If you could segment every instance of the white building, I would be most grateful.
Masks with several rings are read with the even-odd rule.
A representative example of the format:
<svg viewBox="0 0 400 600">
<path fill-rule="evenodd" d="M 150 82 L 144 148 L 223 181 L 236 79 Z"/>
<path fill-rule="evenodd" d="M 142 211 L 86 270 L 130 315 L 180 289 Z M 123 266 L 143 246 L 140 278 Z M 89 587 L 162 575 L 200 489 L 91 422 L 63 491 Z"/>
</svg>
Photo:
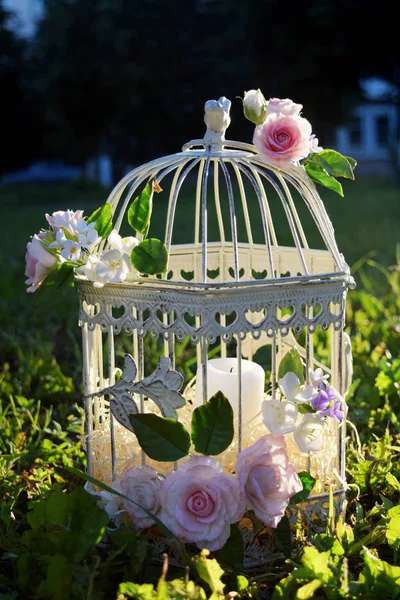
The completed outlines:
<svg viewBox="0 0 400 600">
<path fill-rule="evenodd" d="M 362 82 L 365 100 L 354 110 L 352 122 L 337 128 L 336 135 L 335 148 L 344 155 L 351 156 L 358 160 L 362 169 L 368 169 L 369 174 L 389 174 L 395 163 L 399 161 L 399 108 L 398 104 L 399 92 L 395 87 L 379 79 L 369 79 Z"/>
<path fill-rule="evenodd" d="M 39 20 L 43 13 L 43 5 L 42 0 L 0 0 L 5 10 L 9 11 L 13 15 L 11 19 L 10 25 L 15 32 L 22 37 L 30 37 L 34 34 L 38 20 Z"/>
</svg>

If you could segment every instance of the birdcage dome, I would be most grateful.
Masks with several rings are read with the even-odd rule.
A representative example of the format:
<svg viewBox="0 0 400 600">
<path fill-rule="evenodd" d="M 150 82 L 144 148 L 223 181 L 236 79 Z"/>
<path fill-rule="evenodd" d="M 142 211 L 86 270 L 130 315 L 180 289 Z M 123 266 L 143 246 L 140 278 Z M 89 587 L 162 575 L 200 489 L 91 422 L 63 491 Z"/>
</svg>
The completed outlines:
<svg viewBox="0 0 400 600">
<path fill-rule="evenodd" d="M 97 303 L 99 308 L 95 315 L 83 312 L 83 320 L 88 320 L 92 327 L 99 323 L 103 328 L 113 325 L 117 334 L 122 326 L 127 330 L 138 329 L 142 335 L 149 331 L 155 336 L 175 334 L 181 340 L 188 334 L 195 343 L 205 334 L 211 341 L 221 334 L 223 341 L 230 341 L 233 328 L 243 338 L 250 332 L 255 338 L 263 331 L 271 334 L 277 327 L 284 335 L 291 329 L 298 332 L 305 326 L 326 328 L 332 323 L 340 328 L 342 320 L 342 309 L 332 311 L 331 303 L 342 304 L 343 291 L 351 282 L 348 267 L 338 249 L 330 219 L 314 184 L 301 165 L 283 166 L 266 162 L 253 145 L 225 140 L 225 131 L 229 124 L 230 100 L 221 99 L 205 103 L 206 134 L 203 139 L 195 139 L 185 144 L 181 152 L 152 161 L 131 171 L 117 185 L 108 199 L 113 209 L 115 229 L 122 232 L 126 223 L 128 207 L 147 181 L 155 180 L 164 190 L 155 200 L 154 211 L 164 211 L 163 230 L 155 233 L 164 241 L 169 257 L 167 271 L 164 275 L 150 276 L 131 271 L 122 284 L 110 284 L 95 290 L 91 283 L 81 278 L 80 292 L 90 304 Z M 145 314 L 140 323 L 132 315 L 128 298 L 143 307 Z M 227 314 L 236 313 L 235 325 L 222 325 L 217 321 L 221 310 Z M 256 312 L 266 307 L 270 308 L 258 324 L 245 311 Z M 111 306 L 125 306 L 125 313 L 117 318 L 107 309 Z M 194 326 L 184 315 L 203 316 L 202 325 Z M 162 314 L 175 311 L 174 322 L 165 323 Z M 318 239 L 319 249 L 311 248 L 308 238 L 311 232 L 313 241 Z M 280 317 L 277 313 L 284 308 L 292 311 L 290 316 Z M 105 240 L 98 250 L 99 255 L 109 248 Z M 319 308 L 311 314 L 306 305 Z M 215 299 L 224 296 L 223 307 Z M 307 220 L 307 237 L 302 223 Z M 210 315 L 207 324 L 204 315 Z"/>
</svg>

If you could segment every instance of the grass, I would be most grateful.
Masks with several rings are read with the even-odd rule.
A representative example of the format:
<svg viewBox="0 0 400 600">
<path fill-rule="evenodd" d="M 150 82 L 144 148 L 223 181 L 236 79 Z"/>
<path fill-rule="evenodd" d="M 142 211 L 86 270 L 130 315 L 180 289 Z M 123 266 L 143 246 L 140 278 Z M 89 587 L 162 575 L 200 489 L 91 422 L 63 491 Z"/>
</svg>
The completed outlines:
<svg viewBox="0 0 400 600">
<path fill-rule="evenodd" d="M 0 565 L 0 598 L 52 598 L 62 600 L 139 597 L 156 598 L 159 592 L 148 591 L 160 576 L 160 566 L 149 565 L 150 541 L 125 526 L 107 538 L 107 543 L 97 544 L 104 532 L 105 518 L 95 499 L 82 493 L 80 480 L 64 467 L 85 466 L 80 437 L 82 433 L 81 382 L 81 361 L 76 290 L 70 289 L 58 304 L 46 307 L 24 291 L 24 248 L 31 235 L 46 226 L 44 213 L 67 208 L 83 208 L 87 214 L 105 201 L 108 190 L 71 184 L 64 186 L 3 186 L 0 190 L 1 220 L 2 292 L 0 296 L 0 493 L 0 547 L 4 548 Z M 349 484 L 346 525 L 340 522 L 304 545 L 304 532 L 299 523 L 292 555 L 302 567 L 302 579 L 290 574 L 291 566 L 283 561 L 268 566 L 268 572 L 249 578 L 249 588 L 238 596 L 244 599 L 317 598 L 359 600 L 397 598 L 400 573 L 400 470 L 399 451 L 400 447 L 399 394 L 400 370 L 398 326 L 400 268 L 386 272 L 386 285 L 380 285 L 376 268 L 366 263 L 360 286 L 348 296 L 348 330 L 352 337 L 355 378 L 348 398 L 350 418 L 359 429 L 361 445 L 350 428 L 347 467 Z M 387 182 L 361 180 L 345 185 L 345 198 L 321 192 L 336 230 L 338 245 L 350 264 L 371 250 L 377 249 L 381 262 L 394 264 L 400 209 L 400 188 Z M 181 198 L 184 209 L 177 218 L 175 231 L 178 242 L 192 235 L 193 222 L 189 218 L 191 194 Z M 163 194 L 156 197 L 153 224 L 154 233 L 160 236 L 165 222 L 166 204 Z M 238 589 L 238 581 L 225 555 L 225 592 Z M 211 213 L 210 234 L 216 236 Z M 193 592 L 186 598 L 206 597 Z M 168 597 L 182 597 L 171 589 Z M 260 223 L 255 219 L 255 229 L 258 236 Z"/>
<path fill-rule="evenodd" d="M 338 246 L 350 265 L 371 250 L 376 250 L 380 261 L 388 265 L 394 262 L 396 245 L 400 240 L 398 232 L 400 223 L 400 186 L 390 181 L 361 179 L 354 182 L 344 182 L 345 198 L 323 189 L 319 190 L 334 227 Z M 12 185 L 0 187 L 0 204 L 2 208 L 2 219 L 0 225 L 3 261 L 22 260 L 26 243 L 31 235 L 46 226 L 44 213 L 69 208 L 74 209 L 83 208 L 87 214 L 107 200 L 108 190 L 96 187 L 69 183 L 65 185 L 36 185 L 22 186 Z M 184 197 L 179 200 L 176 214 L 173 243 L 192 242 L 194 227 L 194 193 L 183 190 Z M 169 185 L 164 185 L 165 192 L 155 197 L 155 201 L 150 234 L 163 238 Z M 292 245 L 291 237 L 282 227 L 284 216 L 277 211 L 272 197 L 272 211 L 279 242 L 285 245 Z M 298 206 L 299 213 L 305 226 L 311 247 L 320 247 L 320 238 L 303 207 Z M 262 226 L 254 200 L 249 193 L 249 204 L 255 241 L 262 241 Z M 215 215 L 209 210 L 209 238 L 214 241 L 218 236 Z M 226 199 L 222 198 L 222 208 L 226 210 Z M 242 221 L 238 210 L 238 223 Z M 224 224 L 229 231 L 229 223 Z"/>
</svg>

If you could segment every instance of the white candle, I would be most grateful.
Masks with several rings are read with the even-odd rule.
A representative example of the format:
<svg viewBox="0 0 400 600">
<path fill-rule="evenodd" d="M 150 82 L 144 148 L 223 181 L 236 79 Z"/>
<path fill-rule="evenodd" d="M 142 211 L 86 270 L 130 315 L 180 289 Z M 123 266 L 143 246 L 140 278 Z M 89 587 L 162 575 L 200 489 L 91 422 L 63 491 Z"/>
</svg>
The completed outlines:
<svg viewBox="0 0 400 600">
<path fill-rule="evenodd" d="M 226 396 L 232 406 L 234 413 L 234 417 L 238 419 L 238 405 L 239 401 L 238 378 L 238 358 L 218 358 L 207 361 L 207 401 L 216 393 L 220 391 Z M 261 406 L 263 401 L 265 376 L 264 370 L 261 366 L 254 362 L 242 359 L 241 361 L 242 383 L 242 415 L 243 425 L 252 420 L 261 410 Z M 194 405 L 195 408 L 203 404 L 203 368 L 201 364 L 197 369 Z"/>
</svg>

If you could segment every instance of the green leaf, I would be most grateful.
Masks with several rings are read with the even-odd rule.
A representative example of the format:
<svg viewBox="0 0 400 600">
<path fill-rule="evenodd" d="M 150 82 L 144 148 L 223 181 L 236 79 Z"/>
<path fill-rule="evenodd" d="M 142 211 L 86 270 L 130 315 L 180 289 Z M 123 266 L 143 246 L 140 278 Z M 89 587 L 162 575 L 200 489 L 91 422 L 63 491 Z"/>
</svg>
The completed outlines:
<svg viewBox="0 0 400 600">
<path fill-rule="evenodd" d="M 290 557 L 292 549 L 292 539 L 289 519 L 284 515 L 279 522 L 276 528 L 273 529 L 273 538 L 276 548 L 282 552 L 283 552 L 286 557 Z"/>
<path fill-rule="evenodd" d="M 166 272 L 168 263 L 168 252 L 166 246 L 158 239 L 154 238 L 150 238 L 143 241 L 133 248 L 131 255 L 131 262 L 135 269 L 141 273 L 152 275 Z"/>
<path fill-rule="evenodd" d="M 315 579 L 304 585 L 298 589 L 295 596 L 294 595 L 294 600 L 308 600 L 314 598 L 314 592 L 321 587 L 322 583 L 319 579 Z"/>
<path fill-rule="evenodd" d="M 71 597 L 73 575 L 71 566 L 67 558 L 61 554 L 51 556 L 48 564 L 46 580 L 41 584 L 40 588 L 41 596 L 43 595 L 54 600 L 69 600 Z"/>
<path fill-rule="evenodd" d="M 190 447 L 190 437 L 184 426 L 176 420 L 160 417 L 149 412 L 148 414 L 130 414 L 129 418 L 140 445 L 146 454 L 152 459 L 164 462 L 178 460 L 188 455 Z"/>
<path fill-rule="evenodd" d="M 307 499 L 315 484 L 316 480 L 311 474 L 305 471 L 297 473 L 301 481 L 303 486 L 303 490 L 291 497 L 289 505 L 294 505 L 303 502 Z"/>
<path fill-rule="evenodd" d="M 67 467 L 68 471 L 76 476 L 81 478 L 86 481 L 99 488 L 123 499 L 128 502 L 131 502 L 143 510 L 148 516 L 152 518 L 156 524 L 164 533 L 167 537 L 175 539 L 182 553 L 183 558 L 185 559 L 187 565 L 190 566 L 189 560 L 183 544 L 156 516 L 143 506 L 107 485 L 101 481 L 74 467 Z"/>
<path fill-rule="evenodd" d="M 93 212 L 87 220 L 87 223 L 95 222 L 95 228 L 99 236 L 104 240 L 111 232 L 113 228 L 112 219 L 112 209 L 111 204 L 106 203 Z"/>
<path fill-rule="evenodd" d="M 154 600 L 155 596 L 154 592 L 154 588 L 152 584 L 139 584 L 131 582 L 125 582 L 119 584 L 118 592 L 118 596 L 123 595 L 128 598 L 132 598 L 136 600 Z"/>
<path fill-rule="evenodd" d="M 400 582 L 400 567 L 391 565 L 375 556 L 365 547 L 360 553 L 364 561 L 364 568 L 362 572 L 368 592 L 376 595 L 368 597 L 399 598 Z"/>
<path fill-rule="evenodd" d="M 328 583 L 333 576 L 333 573 L 328 565 L 330 556 L 330 551 L 320 552 L 314 547 L 310 546 L 311 547 L 305 547 L 302 559 L 302 565 L 312 573 L 313 578 L 320 578 L 324 583 Z"/>
<path fill-rule="evenodd" d="M 286 353 L 282 359 L 279 365 L 278 375 L 278 379 L 283 378 L 286 373 L 291 372 L 295 373 L 299 380 L 301 385 L 304 384 L 303 365 L 298 349 L 294 348 Z"/>
<path fill-rule="evenodd" d="M 298 405 L 298 410 L 300 414 L 315 413 L 315 411 L 309 404 L 303 403 Z"/>
<path fill-rule="evenodd" d="M 386 537 L 388 544 L 396 549 L 400 549 L 400 506 L 396 506 L 388 510 L 387 517 L 388 515 L 389 520 L 386 531 Z"/>
<path fill-rule="evenodd" d="M 237 524 L 232 524 L 230 530 L 230 535 L 225 545 L 220 550 L 213 552 L 213 554 L 217 560 L 224 565 L 229 566 L 238 571 L 243 570 L 244 547 L 244 543 L 240 529 Z"/>
<path fill-rule="evenodd" d="M 97 501 L 82 488 L 77 488 L 69 495 L 60 491 L 46 499 L 42 499 L 33 505 L 32 511 L 28 513 L 27 519 L 33 530 L 47 527 L 47 540 L 52 545 L 54 553 L 61 553 L 68 557 L 73 562 L 82 560 L 89 551 L 102 540 L 109 519 L 104 510 L 97 506 Z"/>
<path fill-rule="evenodd" d="M 354 158 L 346 156 L 345 158 L 346 158 L 353 170 L 357 166 L 358 162 Z"/>
<path fill-rule="evenodd" d="M 218 391 L 208 402 L 196 408 L 193 412 L 191 427 L 191 435 L 193 444 L 196 451 L 205 455 L 217 455 L 221 453 L 231 444 L 234 434 L 234 418 L 232 406 L 222 392 Z"/>
<path fill-rule="evenodd" d="M 74 277 L 75 267 L 69 262 L 63 262 L 65 263 L 55 265 L 50 271 L 48 275 L 39 288 L 37 292 L 37 298 L 42 302 L 48 302 L 53 300 L 66 289 L 74 285 Z"/>
<path fill-rule="evenodd" d="M 343 191 L 342 185 L 334 178 L 325 172 L 323 168 L 317 165 L 305 164 L 305 169 L 310 178 L 316 183 L 318 183 L 337 193 L 342 197 L 344 196 Z"/>
<path fill-rule="evenodd" d="M 330 175 L 334 177 L 342 177 L 354 180 L 354 175 L 352 166 L 347 158 L 335 150 L 327 149 L 318 153 L 312 154 L 307 161 L 307 163 L 313 166 L 319 165 Z"/>
<path fill-rule="evenodd" d="M 385 477 L 385 478 L 387 482 L 395 491 L 400 492 L 400 483 L 396 477 L 391 473 L 387 473 Z"/>
<path fill-rule="evenodd" d="M 273 592 L 271 600 L 293 600 L 293 593 L 297 587 L 297 582 L 290 576 L 289 576 L 279 582 L 276 586 Z"/>
<path fill-rule="evenodd" d="M 208 551 L 202 550 L 199 556 L 194 558 L 194 564 L 200 578 L 208 584 L 213 593 L 214 598 L 219 596 L 217 595 L 222 595 L 225 585 L 221 580 L 224 574 L 223 570 L 215 559 L 211 559 L 207 558 L 208 554 Z"/>
<path fill-rule="evenodd" d="M 153 181 L 150 180 L 140 194 L 133 201 L 128 210 L 127 216 L 129 224 L 135 231 L 144 235 L 147 235 L 150 223 L 152 211 L 153 191 Z"/>
</svg>

